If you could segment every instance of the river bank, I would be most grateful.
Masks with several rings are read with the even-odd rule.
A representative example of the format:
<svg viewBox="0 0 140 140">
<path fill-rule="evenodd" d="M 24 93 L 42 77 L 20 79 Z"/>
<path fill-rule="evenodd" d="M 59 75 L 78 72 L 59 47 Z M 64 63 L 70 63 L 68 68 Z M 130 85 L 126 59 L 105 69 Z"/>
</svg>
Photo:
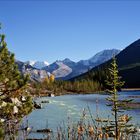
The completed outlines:
<svg viewBox="0 0 140 140">
<path fill-rule="evenodd" d="M 131 91 L 129 92 L 134 91 L 140 91 L 140 88 L 123 88 L 120 90 L 125 91 L 129 91 L 127 92 Z"/>
<path fill-rule="evenodd" d="M 52 92 L 50 93 L 52 94 L 48 93 L 42 93 L 38 95 L 34 94 L 33 93 L 33 97 L 47 97 L 56 96 L 71 95 L 79 95 L 82 94 L 80 95 L 94 94 L 107 95 L 109 94 L 105 91 L 96 91 L 92 92 L 94 91 L 86 92 L 81 92 L 83 91 L 80 92 L 68 91 L 64 91 L 60 93 L 54 92 L 56 93 Z M 135 92 L 140 91 L 140 88 L 122 88 L 120 92 Z M 133 99 L 133 96 L 132 97 Z M 139 96 L 138 97 L 139 99 Z"/>
</svg>

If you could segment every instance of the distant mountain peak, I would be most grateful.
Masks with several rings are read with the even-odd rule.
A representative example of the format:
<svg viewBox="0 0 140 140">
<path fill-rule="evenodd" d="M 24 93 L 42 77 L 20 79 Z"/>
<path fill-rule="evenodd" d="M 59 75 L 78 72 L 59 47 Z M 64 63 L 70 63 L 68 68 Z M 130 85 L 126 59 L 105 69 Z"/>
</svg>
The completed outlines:
<svg viewBox="0 0 140 140">
<path fill-rule="evenodd" d="M 62 60 L 63 63 L 68 64 L 72 64 L 76 63 L 68 58 L 64 58 L 66 59 Z"/>
<path fill-rule="evenodd" d="M 44 64 L 47 66 L 50 64 L 46 61 L 44 61 Z"/>
<path fill-rule="evenodd" d="M 65 62 L 70 62 L 72 61 L 68 58 L 66 58 L 62 61 Z"/>
<path fill-rule="evenodd" d="M 117 49 L 107 49 L 102 51 L 101 51 L 97 53 L 92 57 L 87 60 L 82 60 L 77 63 L 79 63 L 84 65 L 87 66 L 93 67 L 98 65 L 112 58 L 114 54 L 115 55 L 116 55 L 121 51 Z"/>
<path fill-rule="evenodd" d="M 34 65 L 36 61 L 32 60 L 28 60 L 30 61 L 26 61 L 25 63 L 30 65 L 33 66 Z"/>
<path fill-rule="evenodd" d="M 25 64 L 28 64 L 32 66 L 33 67 L 34 67 L 38 69 L 42 69 L 44 67 L 49 65 L 50 64 L 46 61 L 31 61 L 33 60 L 25 62 Z"/>
<path fill-rule="evenodd" d="M 101 56 L 106 55 L 110 55 L 111 53 L 111 56 L 116 55 L 121 51 L 117 49 L 106 49 L 104 50 L 103 50 L 97 53 L 92 57 L 88 60 L 94 59 L 97 57 L 101 57 L 99 56 L 103 55 Z M 93 60 L 95 61 L 97 60 Z"/>
</svg>

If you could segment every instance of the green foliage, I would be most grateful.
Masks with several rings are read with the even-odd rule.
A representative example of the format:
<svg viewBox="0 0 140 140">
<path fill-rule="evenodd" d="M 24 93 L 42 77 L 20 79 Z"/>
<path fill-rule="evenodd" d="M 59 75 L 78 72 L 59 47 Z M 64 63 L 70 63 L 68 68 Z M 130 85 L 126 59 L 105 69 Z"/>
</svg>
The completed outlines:
<svg viewBox="0 0 140 140">
<path fill-rule="evenodd" d="M 71 81 L 83 81 L 84 78 L 84 81 L 93 81 L 94 83 L 98 83 L 100 86 L 100 92 L 102 89 L 102 91 L 106 89 L 106 84 L 105 79 L 106 81 L 106 75 L 108 75 L 108 69 L 107 71 L 108 64 L 107 64 L 103 67 L 96 67 L 96 70 L 90 70 L 86 73 L 75 78 L 71 79 Z"/>
<path fill-rule="evenodd" d="M 9 53 L 8 51 L 6 42 L 4 41 L 5 37 L 4 35 L 1 35 L 0 46 L 0 88 L 1 86 L 0 91 L 0 96 L 1 96 L 5 94 L 8 96 L 12 96 L 10 95 L 12 94 L 19 89 L 20 89 L 27 83 L 28 77 L 25 77 L 19 74 L 21 73 L 19 72 L 16 63 L 15 65 L 14 54 Z"/>
<path fill-rule="evenodd" d="M 109 94 L 110 93 L 114 93 L 116 95 L 118 89 L 120 89 L 124 84 L 125 83 L 120 81 L 121 77 L 117 74 L 119 74 L 118 67 L 116 62 L 116 58 L 114 57 L 113 56 L 113 60 L 110 67 L 109 69 L 108 67 L 109 75 L 107 75 L 107 79 L 106 82 L 107 86 L 111 89 L 108 89 Z"/>
<path fill-rule="evenodd" d="M 33 106 L 32 102 L 32 98 L 29 96 L 27 96 L 26 101 L 26 103 L 25 101 L 19 109 L 19 110 L 18 116 L 21 117 L 19 116 L 24 116 L 28 114 L 32 111 Z"/>
<path fill-rule="evenodd" d="M 79 81 L 81 80 L 75 81 L 67 81 L 57 80 L 53 82 L 48 82 L 46 79 L 40 83 L 34 83 L 32 87 L 36 89 L 34 93 L 37 95 L 43 94 L 47 94 L 51 92 L 55 94 L 56 95 L 68 94 L 68 93 L 72 94 L 73 93 L 91 93 L 99 91 L 101 91 L 102 87 L 102 86 L 99 82 L 91 80 L 83 80 Z"/>
<path fill-rule="evenodd" d="M 0 139 L 3 137 L 4 133 L 3 129 L 1 127 L 0 129 Z"/>
<path fill-rule="evenodd" d="M 80 81 L 68 82 L 70 81 L 65 82 L 64 89 L 67 91 L 78 93 L 90 93 L 94 92 L 99 91 L 101 90 L 101 86 L 100 83 L 96 82 L 97 81 L 86 80 L 82 80 Z"/>
<path fill-rule="evenodd" d="M 29 79 L 29 76 L 27 76 L 21 75 L 15 62 L 14 54 L 8 51 L 7 45 L 5 41 L 5 35 L 1 34 L 0 35 L 0 119 L 2 119 L 5 121 L 3 122 L 0 121 L 0 126 L 1 130 L 3 128 L 4 131 L 8 131 L 4 129 L 5 124 L 7 121 L 16 120 L 16 122 L 19 122 L 23 116 L 28 114 L 31 111 L 32 107 L 32 102 L 27 92 L 27 83 Z M 25 100 L 23 102 L 22 99 L 23 95 L 25 98 Z"/>
</svg>

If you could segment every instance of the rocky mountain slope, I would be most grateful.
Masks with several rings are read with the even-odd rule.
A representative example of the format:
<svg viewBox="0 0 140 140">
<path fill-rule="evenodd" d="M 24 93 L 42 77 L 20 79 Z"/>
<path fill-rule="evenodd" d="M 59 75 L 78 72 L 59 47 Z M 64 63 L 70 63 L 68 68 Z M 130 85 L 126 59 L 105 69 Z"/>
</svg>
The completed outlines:
<svg viewBox="0 0 140 140">
<path fill-rule="evenodd" d="M 25 62 L 18 61 L 16 62 L 18 65 L 20 71 L 24 74 L 29 74 L 32 80 L 36 80 L 39 81 L 49 75 L 49 73 L 53 74 L 54 75 L 56 79 L 61 79 L 66 80 L 79 75 L 86 72 L 90 69 L 108 60 L 114 55 L 118 54 L 121 51 L 114 49 L 110 50 L 105 50 L 98 53 L 94 56 L 89 59 L 86 60 L 82 60 L 76 63 L 77 62 L 71 61 L 71 60 L 67 58 L 61 61 L 62 60 L 58 60 L 53 63 L 49 65 L 50 64 L 46 61 L 28 61 L 24 63 Z"/>
<path fill-rule="evenodd" d="M 105 62 L 106 61 L 112 58 L 112 56 L 118 54 L 120 51 L 116 49 L 111 49 L 113 50 L 105 50 L 98 53 L 89 59 L 85 60 L 82 60 L 76 63 L 77 62 L 74 62 L 67 58 L 61 61 L 57 61 L 53 63 L 48 66 L 44 67 L 43 70 L 45 70 L 55 75 L 56 78 L 61 79 L 65 79 L 63 80 L 69 79 L 73 77 L 81 74 L 86 72 L 90 69 Z"/>
<path fill-rule="evenodd" d="M 56 78 L 60 78 L 65 77 L 71 73 L 72 71 L 72 69 L 67 65 L 61 61 L 57 61 L 48 66 L 42 69 L 44 69 L 44 70 L 49 72 L 53 74 L 55 77 Z"/>
<path fill-rule="evenodd" d="M 40 81 L 46 77 L 47 75 L 48 77 L 48 73 L 44 70 L 40 70 L 35 68 L 30 65 L 20 61 L 16 60 L 16 64 L 18 65 L 19 71 L 23 74 L 29 74 L 30 75 L 30 79 L 34 81 Z"/>
</svg>

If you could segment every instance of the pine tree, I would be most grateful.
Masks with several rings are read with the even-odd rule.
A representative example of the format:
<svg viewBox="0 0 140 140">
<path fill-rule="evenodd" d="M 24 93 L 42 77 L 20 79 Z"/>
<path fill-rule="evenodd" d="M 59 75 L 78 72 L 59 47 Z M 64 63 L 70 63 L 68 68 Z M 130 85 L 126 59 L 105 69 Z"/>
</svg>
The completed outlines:
<svg viewBox="0 0 140 140">
<path fill-rule="evenodd" d="M 111 131 L 115 131 L 115 139 L 118 140 L 119 140 L 120 132 L 123 133 L 129 133 L 130 131 L 130 126 L 132 125 L 128 125 L 128 123 L 130 120 L 132 118 L 127 115 L 123 114 L 124 110 L 125 110 L 124 106 L 128 103 L 132 101 L 131 99 L 129 100 L 120 100 L 119 98 L 119 94 L 118 92 L 124 84 L 125 83 L 120 80 L 122 78 L 119 75 L 118 67 L 116 62 L 116 58 L 114 57 L 113 57 L 111 65 L 109 69 L 108 68 L 109 74 L 106 81 L 108 87 L 107 92 L 109 93 L 109 97 L 107 98 L 108 104 L 106 105 L 111 106 L 112 110 L 112 113 L 114 117 L 114 120 L 110 122 L 111 125 L 109 127 Z"/>
<path fill-rule="evenodd" d="M 27 93 L 27 83 L 30 77 L 22 75 L 19 71 L 17 66 L 15 62 L 14 54 L 8 51 L 7 45 L 5 41 L 5 35 L 1 34 L 0 35 L 0 128 L 5 128 L 7 122 L 12 120 L 16 120 L 16 122 L 20 121 L 21 118 L 25 115 L 29 113 L 32 109 L 32 103 L 31 98 Z"/>
</svg>

